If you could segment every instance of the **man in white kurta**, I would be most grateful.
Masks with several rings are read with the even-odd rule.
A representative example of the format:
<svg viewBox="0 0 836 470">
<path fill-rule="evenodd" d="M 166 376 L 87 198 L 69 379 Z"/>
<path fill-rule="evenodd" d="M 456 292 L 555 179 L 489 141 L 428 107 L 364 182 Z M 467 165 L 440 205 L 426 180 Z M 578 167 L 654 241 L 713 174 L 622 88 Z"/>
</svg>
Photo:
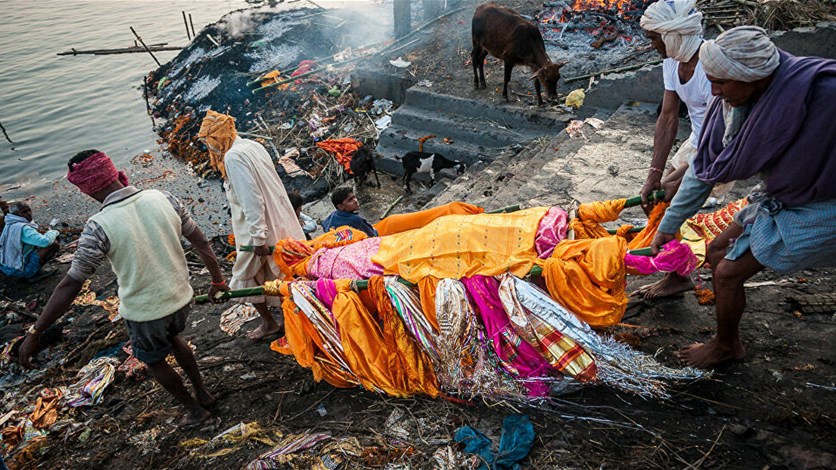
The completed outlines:
<svg viewBox="0 0 836 470">
<path fill-rule="evenodd" d="M 304 235 L 284 187 L 265 148 L 256 141 L 242 138 L 234 132 L 234 122 L 231 117 L 216 113 L 207 115 L 199 134 L 212 150 L 223 151 L 216 164 L 225 179 L 224 185 L 231 212 L 233 233 L 235 237 L 237 254 L 229 287 L 233 289 L 256 287 L 268 281 L 283 277 L 280 269 L 274 262 L 269 248 L 275 246 L 279 240 L 289 237 L 296 239 L 305 239 Z M 267 305 L 278 306 L 280 302 L 278 298 L 244 297 L 240 301 L 253 303 L 263 322 L 247 336 L 252 339 L 260 339 L 280 331 L 281 327 L 269 310 Z M 212 133 L 220 134 L 224 137 L 219 141 L 213 141 Z M 232 143 L 226 151 L 219 142 Z M 232 125 L 232 135 L 228 133 Z"/>
</svg>

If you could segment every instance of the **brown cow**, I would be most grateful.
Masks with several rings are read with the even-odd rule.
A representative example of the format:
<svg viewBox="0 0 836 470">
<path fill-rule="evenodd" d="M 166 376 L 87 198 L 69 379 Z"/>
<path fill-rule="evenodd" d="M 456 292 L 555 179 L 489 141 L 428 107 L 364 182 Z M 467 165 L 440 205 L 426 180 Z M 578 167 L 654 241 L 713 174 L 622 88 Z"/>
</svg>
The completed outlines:
<svg viewBox="0 0 836 470">
<path fill-rule="evenodd" d="M 508 101 L 508 85 L 513 67 L 519 64 L 530 67 L 533 74 L 530 79 L 534 81 L 538 104 L 543 105 L 540 88 L 541 82 L 545 87 L 549 98 L 555 98 L 557 83 L 560 77 L 560 69 L 567 62 L 553 63 L 546 52 L 544 42 L 538 27 L 525 19 L 514 11 L 493 3 L 484 3 L 477 8 L 472 19 L 472 32 L 473 50 L 471 54 L 474 73 L 474 84 L 476 89 L 486 88 L 484 72 L 484 61 L 488 53 L 504 61 L 504 80 L 503 97 Z"/>
</svg>

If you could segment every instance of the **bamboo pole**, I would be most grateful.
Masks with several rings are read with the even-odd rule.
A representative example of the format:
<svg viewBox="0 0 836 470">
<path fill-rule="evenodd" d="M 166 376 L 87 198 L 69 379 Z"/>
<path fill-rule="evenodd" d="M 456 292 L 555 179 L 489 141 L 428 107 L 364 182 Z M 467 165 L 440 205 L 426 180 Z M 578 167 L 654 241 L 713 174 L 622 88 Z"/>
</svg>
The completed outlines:
<svg viewBox="0 0 836 470">
<path fill-rule="evenodd" d="M 139 46 L 124 48 L 108 49 L 80 50 L 72 49 L 68 51 L 57 53 L 58 56 L 95 55 L 110 55 L 134 53 L 142 53 L 150 51 L 174 51 L 183 49 L 183 47 L 178 46 L 156 45 L 149 45 L 147 49 Z"/>
<path fill-rule="evenodd" d="M 196 38 L 195 30 L 194 27 L 191 13 L 188 14 L 190 28 L 191 28 L 192 37 L 195 38 Z"/>
<path fill-rule="evenodd" d="M 181 11 L 183 19 L 187 34 L 187 38 L 190 42 L 192 39 L 185 11 Z"/>
<path fill-rule="evenodd" d="M 157 64 L 159 68 L 160 65 L 161 67 L 161 64 L 154 55 L 153 53 L 144 42 L 141 37 L 140 37 L 132 26 L 130 26 L 130 29 L 140 43 L 151 56 Z"/>
<path fill-rule="evenodd" d="M 592 77 L 599 75 L 603 75 L 613 73 L 617 73 L 624 72 L 641 68 L 645 66 L 656 65 L 662 62 L 661 58 L 656 60 L 648 61 L 648 62 L 610 69 L 603 70 L 589 74 L 567 78 L 563 81 L 566 83 L 570 82 L 584 79 Z"/>
</svg>

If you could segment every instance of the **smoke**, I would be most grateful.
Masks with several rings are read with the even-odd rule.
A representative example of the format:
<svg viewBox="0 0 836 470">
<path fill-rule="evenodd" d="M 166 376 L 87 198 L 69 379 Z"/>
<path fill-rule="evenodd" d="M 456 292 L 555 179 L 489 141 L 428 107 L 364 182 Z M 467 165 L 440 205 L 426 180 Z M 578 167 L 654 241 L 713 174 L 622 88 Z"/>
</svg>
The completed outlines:
<svg viewBox="0 0 836 470">
<path fill-rule="evenodd" d="M 241 39 L 245 34 L 253 32 L 260 23 L 254 16 L 259 15 L 258 10 L 251 9 L 249 10 L 243 10 L 235 11 L 223 17 L 221 21 L 217 25 L 218 30 L 225 32 L 229 36 L 235 39 Z"/>
</svg>

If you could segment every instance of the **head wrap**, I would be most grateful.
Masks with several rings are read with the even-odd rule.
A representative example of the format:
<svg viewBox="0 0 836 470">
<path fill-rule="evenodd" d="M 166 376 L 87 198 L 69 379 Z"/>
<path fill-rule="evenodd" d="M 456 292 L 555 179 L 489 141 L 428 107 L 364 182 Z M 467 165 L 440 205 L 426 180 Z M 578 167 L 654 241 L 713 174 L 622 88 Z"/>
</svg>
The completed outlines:
<svg viewBox="0 0 836 470">
<path fill-rule="evenodd" d="M 724 80 L 732 80 L 744 82 L 753 82 L 764 78 L 772 74 L 779 65 L 780 59 L 778 49 L 769 38 L 765 30 L 759 27 L 751 26 L 741 26 L 729 30 L 718 36 L 716 40 L 706 41 L 700 52 L 700 60 L 707 75 Z"/>
<path fill-rule="evenodd" d="M 209 110 L 202 122 L 198 135 L 206 144 L 210 154 L 210 163 L 212 168 L 220 172 L 223 178 L 226 178 L 226 174 L 223 160 L 226 153 L 231 147 L 237 136 L 235 125 L 235 119 L 228 115 Z"/>
<path fill-rule="evenodd" d="M 117 170 L 112 161 L 104 152 L 98 152 L 78 163 L 73 163 L 67 174 L 68 181 L 78 187 L 84 194 L 91 195 L 104 189 L 117 180 L 127 187 L 128 179 L 125 173 Z"/>
<path fill-rule="evenodd" d="M 697 51 L 702 41 L 702 14 L 695 9 L 695 0 L 659 0 L 647 8 L 640 20 L 641 27 L 646 30 L 660 33 L 666 49 L 667 56 L 681 62 L 688 62 Z"/>
</svg>

